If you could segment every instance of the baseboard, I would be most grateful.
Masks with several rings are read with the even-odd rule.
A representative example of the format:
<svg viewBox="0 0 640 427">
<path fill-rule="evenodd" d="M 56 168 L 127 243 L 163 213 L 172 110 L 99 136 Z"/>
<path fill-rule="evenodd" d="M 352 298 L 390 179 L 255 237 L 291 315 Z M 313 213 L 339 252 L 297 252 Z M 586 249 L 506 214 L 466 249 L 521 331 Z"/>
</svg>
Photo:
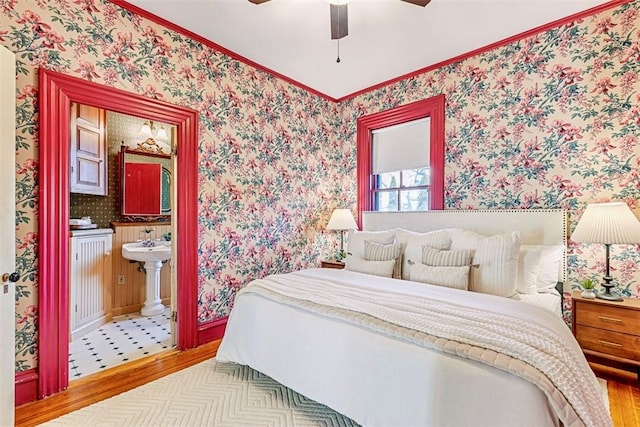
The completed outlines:
<svg viewBox="0 0 640 427">
<path fill-rule="evenodd" d="M 16 373 L 15 378 L 15 405 L 16 407 L 24 404 L 30 402 L 37 400 L 38 375 L 36 368 Z"/>
<path fill-rule="evenodd" d="M 198 325 L 198 334 L 197 338 L 198 342 L 198 345 L 200 345 L 213 341 L 220 339 L 224 336 L 225 331 L 228 317 L 224 317 L 210 322 L 204 323 Z"/>
<path fill-rule="evenodd" d="M 78 339 L 87 334 L 95 330 L 108 323 L 112 320 L 112 313 L 105 313 L 99 317 L 77 328 L 71 332 L 71 341 Z"/>
<path fill-rule="evenodd" d="M 140 311 L 144 304 L 134 304 L 132 305 L 115 308 L 111 310 L 111 313 L 113 317 L 133 313 L 140 312 Z"/>
</svg>

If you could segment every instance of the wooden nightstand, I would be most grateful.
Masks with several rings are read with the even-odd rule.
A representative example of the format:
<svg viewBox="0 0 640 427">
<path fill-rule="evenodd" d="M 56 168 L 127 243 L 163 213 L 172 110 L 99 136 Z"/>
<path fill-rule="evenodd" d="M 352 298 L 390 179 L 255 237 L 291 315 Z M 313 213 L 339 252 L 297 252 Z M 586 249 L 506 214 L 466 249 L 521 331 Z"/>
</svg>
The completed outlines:
<svg viewBox="0 0 640 427">
<path fill-rule="evenodd" d="M 340 261 L 334 260 L 322 260 L 321 263 L 321 268 L 323 268 L 344 269 L 345 265 L 345 263 Z"/>
<path fill-rule="evenodd" d="M 581 297 L 579 290 L 572 293 L 573 332 L 585 355 L 589 355 L 626 365 L 634 365 L 640 381 L 640 299 L 626 299 L 621 302 L 616 302 L 597 299 L 586 299 Z"/>
</svg>

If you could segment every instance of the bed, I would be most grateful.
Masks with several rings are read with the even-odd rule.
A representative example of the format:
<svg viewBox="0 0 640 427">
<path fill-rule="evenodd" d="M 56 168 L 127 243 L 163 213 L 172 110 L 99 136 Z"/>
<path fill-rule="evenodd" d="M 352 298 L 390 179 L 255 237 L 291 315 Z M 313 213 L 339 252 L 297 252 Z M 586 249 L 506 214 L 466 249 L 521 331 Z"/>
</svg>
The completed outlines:
<svg viewBox="0 0 640 427">
<path fill-rule="evenodd" d="M 404 251 L 402 261 L 403 277 L 387 278 L 352 270 L 311 269 L 255 280 L 238 293 L 217 356 L 218 360 L 248 365 L 290 388 L 367 426 L 494 426 L 611 425 L 597 382 L 569 329 L 557 313 L 559 297 L 551 288 L 526 296 L 516 294 L 507 297 L 411 281 L 404 272 L 414 256 Z M 518 246 L 564 246 L 566 239 L 566 213 L 560 210 L 534 211 L 452 211 L 420 213 L 363 213 L 363 235 L 349 236 L 349 252 L 360 251 L 356 241 L 393 230 L 393 242 L 446 229 L 490 235 L 518 235 Z M 554 279 L 561 282 L 565 277 L 565 255 L 563 250 Z M 475 281 L 483 275 L 473 271 Z"/>
</svg>

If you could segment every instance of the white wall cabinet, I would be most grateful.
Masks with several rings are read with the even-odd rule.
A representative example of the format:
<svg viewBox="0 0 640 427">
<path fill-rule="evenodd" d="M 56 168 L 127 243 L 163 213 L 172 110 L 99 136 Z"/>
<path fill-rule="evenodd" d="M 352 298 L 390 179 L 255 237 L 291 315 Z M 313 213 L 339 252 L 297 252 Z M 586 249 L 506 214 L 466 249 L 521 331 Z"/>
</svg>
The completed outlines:
<svg viewBox="0 0 640 427">
<path fill-rule="evenodd" d="M 70 192 L 75 193 L 81 193 L 106 196 L 108 192 L 107 177 L 108 166 L 107 153 L 107 139 L 105 135 L 106 110 L 74 103 L 71 107 L 70 146 Z"/>
<path fill-rule="evenodd" d="M 99 229 L 95 230 L 72 230 L 70 261 L 70 319 L 71 341 L 76 339 L 110 321 L 111 317 L 112 280 L 112 229 Z"/>
</svg>

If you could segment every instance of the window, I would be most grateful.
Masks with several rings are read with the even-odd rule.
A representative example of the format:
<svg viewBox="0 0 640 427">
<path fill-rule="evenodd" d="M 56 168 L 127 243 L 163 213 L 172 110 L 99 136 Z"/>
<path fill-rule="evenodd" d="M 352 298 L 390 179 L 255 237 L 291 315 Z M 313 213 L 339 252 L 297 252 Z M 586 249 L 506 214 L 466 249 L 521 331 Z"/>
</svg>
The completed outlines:
<svg viewBox="0 0 640 427">
<path fill-rule="evenodd" d="M 371 167 L 373 176 L 371 180 L 372 188 L 372 210 L 381 211 L 423 211 L 429 209 L 430 167 L 430 119 L 428 117 L 372 131 L 372 152 Z"/>
<path fill-rule="evenodd" d="M 373 203 L 372 210 L 379 211 L 422 211 L 429 210 L 429 193 L 430 171 L 428 167 L 423 168 L 376 174 L 373 181 L 375 186 L 372 190 Z"/>
<path fill-rule="evenodd" d="M 361 218 L 361 212 L 373 210 L 386 211 L 410 211 L 443 209 L 444 201 L 444 95 L 439 95 L 434 97 L 363 117 L 358 120 L 357 134 L 358 222 Z"/>
</svg>

